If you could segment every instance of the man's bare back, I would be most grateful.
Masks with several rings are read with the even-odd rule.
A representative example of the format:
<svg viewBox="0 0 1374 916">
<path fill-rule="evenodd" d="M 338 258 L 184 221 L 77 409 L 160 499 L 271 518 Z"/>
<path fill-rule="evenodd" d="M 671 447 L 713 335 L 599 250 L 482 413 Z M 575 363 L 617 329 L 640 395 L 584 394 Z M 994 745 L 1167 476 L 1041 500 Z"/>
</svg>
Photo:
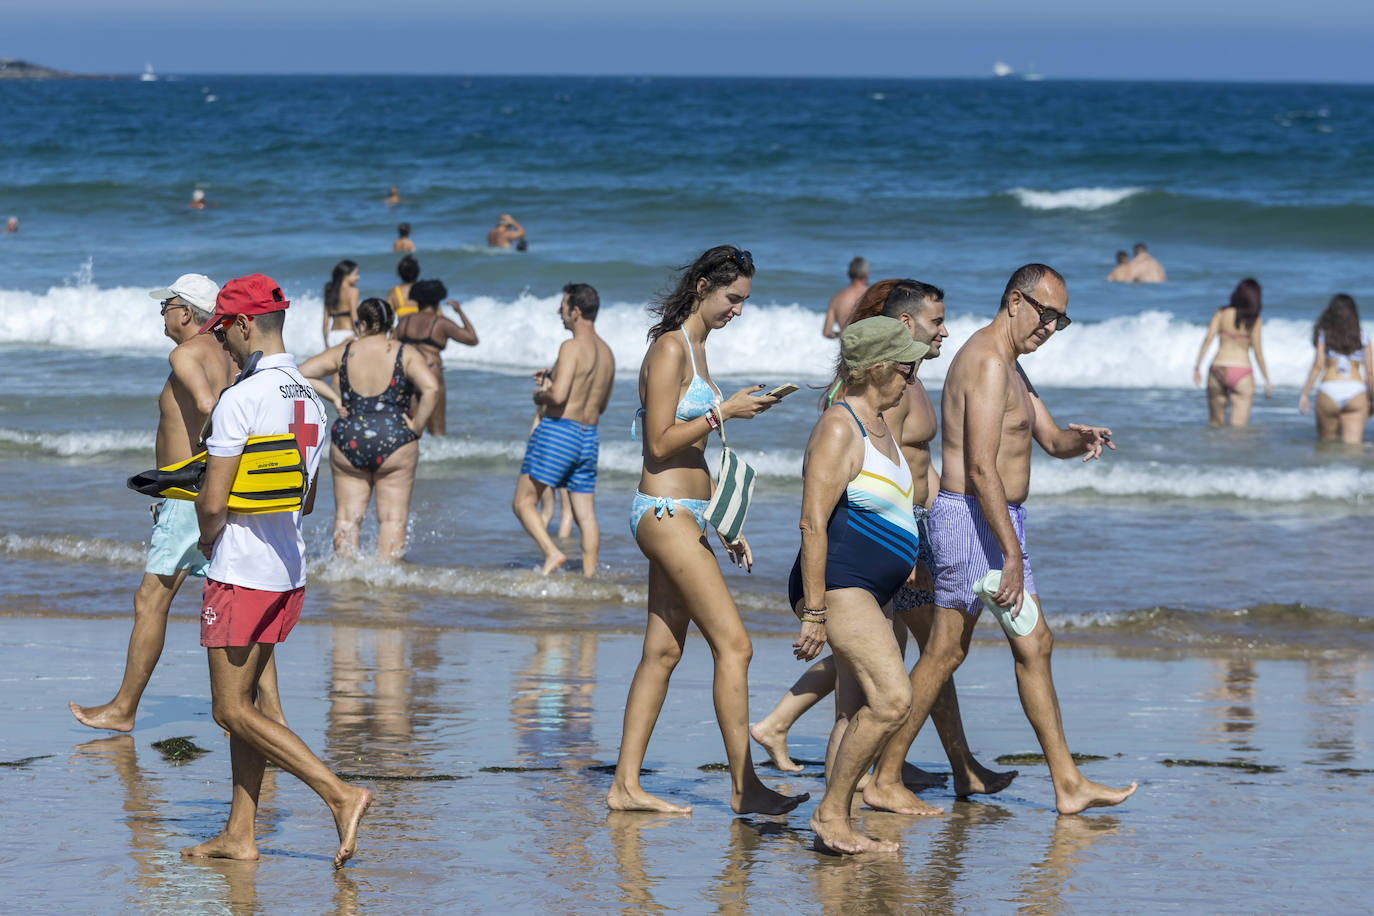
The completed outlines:
<svg viewBox="0 0 1374 916">
<path fill-rule="evenodd" d="M 544 416 L 551 418 L 564 418 L 588 425 L 595 425 L 606 408 L 614 381 L 615 361 L 610 347 L 589 327 L 586 333 L 575 336 L 561 345 L 554 371 L 554 382 L 563 373 L 571 373 L 571 384 L 566 402 L 559 406 L 549 405 Z"/>
<path fill-rule="evenodd" d="M 829 338 L 837 338 L 840 332 L 848 325 L 853 309 L 867 288 L 867 282 L 856 280 L 834 295 L 828 303 L 823 330 L 823 335 Z"/>
<path fill-rule="evenodd" d="M 898 443 L 911 471 L 914 486 L 913 505 L 925 505 L 929 503 L 932 460 L 930 445 L 939 428 L 933 404 L 922 382 L 914 378 L 899 405 L 887 411 L 883 415 Z"/>
<path fill-rule="evenodd" d="M 1139 283 L 1162 283 L 1167 281 L 1167 275 L 1161 263 L 1147 252 L 1143 251 L 1135 255 L 1129 263 L 1130 271 L 1130 281 Z"/>
<path fill-rule="evenodd" d="M 169 357 L 172 370 L 159 397 L 159 420 L 156 439 L 156 466 L 163 467 L 185 460 L 200 451 L 201 430 L 219 394 L 234 381 L 234 369 L 228 354 L 209 334 L 194 336 L 174 348 Z M 199 399 L 183 380 L 189 380 L 200 393 Z"/>
</svg>

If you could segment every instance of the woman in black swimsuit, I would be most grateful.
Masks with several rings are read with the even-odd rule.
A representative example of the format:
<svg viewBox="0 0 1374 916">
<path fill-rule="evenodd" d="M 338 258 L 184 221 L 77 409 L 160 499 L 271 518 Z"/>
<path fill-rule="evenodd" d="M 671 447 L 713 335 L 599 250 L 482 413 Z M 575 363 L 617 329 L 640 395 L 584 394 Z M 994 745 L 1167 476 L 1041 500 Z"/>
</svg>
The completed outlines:
<svg viewBox="0 0 1374 916">
<path fill-rule="evenodd" d="M 478 344 L 478 334 L 456 300 L 447 301 L 461 321 L 461 325 L 440 314 L 438 305 L 449 295 L 445 286 L 440 280 L 429 279 L 416 282 L 411 286 L 409 297 L 418 304 L 418 312 L 404 316 L 397 325 L 395 337 L 401 342 L 414 345 L 426 358 L 429 367 L 438 378 L 439 389 L 435 408 L 425 429 L 432 435 L 444 435 L 446 431 L 446 394 L 440 352 L 450 339 L 470 347 Z"/>
<path fill-rule="evenodd" d="M 336 508 L 333 548 L 338 555 L 357 555 L 361 522 L 375 489 L 379 527 L 378 556 L 385 561 L 398 561 L 404 553 L 409 506 L 417 462 L 420 431 L 437 404 L 438 382 L 419 350 L 387 338 L 394 318 L 391 307 L 383 299 L 371 298 L 359 304 L 355 338 L 301 363 L 300 372 L 312 381 L 338 373 L 340 391 L 318 384 L 315 388 L 334 404 L 339 416 L 332 427 L 330 456 Z M 413 416 L 407 416 L 413 395 L 419 395 Z"/>
</svg>

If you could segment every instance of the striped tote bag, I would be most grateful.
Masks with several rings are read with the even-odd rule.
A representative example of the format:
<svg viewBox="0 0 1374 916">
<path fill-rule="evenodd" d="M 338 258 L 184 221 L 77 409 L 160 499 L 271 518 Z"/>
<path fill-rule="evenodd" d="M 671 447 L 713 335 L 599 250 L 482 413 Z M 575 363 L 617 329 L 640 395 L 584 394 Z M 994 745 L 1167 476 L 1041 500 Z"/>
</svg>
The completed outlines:
<svg viewBox="0 0 1374 916">
<path fill-rule="evenodd" d="M 756 473 L 753 467 L 738 456 L 725 442 L 723 420 L 719 428 L 722 441 L 722 454 L 713 496 L 706 510 L 706 519 L 718 532 L 725 544 L 734 544 L 739 540 L 746 517 L 754 486 Z"/>
</svg>

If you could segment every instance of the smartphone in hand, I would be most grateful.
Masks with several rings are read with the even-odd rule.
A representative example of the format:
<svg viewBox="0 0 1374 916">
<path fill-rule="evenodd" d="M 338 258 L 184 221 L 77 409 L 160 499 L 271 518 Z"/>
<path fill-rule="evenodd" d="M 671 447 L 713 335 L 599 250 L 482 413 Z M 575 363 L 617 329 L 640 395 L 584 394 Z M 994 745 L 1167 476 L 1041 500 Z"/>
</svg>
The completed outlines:
<svg viewBox="0 0 1374 916">
<path fill-rule="evenodd" d="M 761 394 L 780 399 L 790 394 L 799 390 L 799 386 L 792 383 L 785 383 L 775 387 Z"/>
</svg>

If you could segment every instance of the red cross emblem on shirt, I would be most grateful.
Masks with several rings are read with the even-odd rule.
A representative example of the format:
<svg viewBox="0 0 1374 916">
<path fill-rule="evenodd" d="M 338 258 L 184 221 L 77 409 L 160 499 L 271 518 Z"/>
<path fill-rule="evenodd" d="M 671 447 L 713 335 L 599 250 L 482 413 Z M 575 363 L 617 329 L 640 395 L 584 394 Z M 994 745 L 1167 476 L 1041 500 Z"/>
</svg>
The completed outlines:
<svg viewBox="0 0 1374 916">
<path fill-rule="evenodd" d="M 287 427 L 295 438 L 303 460 L 305 459 L 307 446 L 314 447 L 319 443 L 319 425 L 305 422 L 305 400 L 295 400 L 294 405 L 294 421 Z"/>
</svg>

